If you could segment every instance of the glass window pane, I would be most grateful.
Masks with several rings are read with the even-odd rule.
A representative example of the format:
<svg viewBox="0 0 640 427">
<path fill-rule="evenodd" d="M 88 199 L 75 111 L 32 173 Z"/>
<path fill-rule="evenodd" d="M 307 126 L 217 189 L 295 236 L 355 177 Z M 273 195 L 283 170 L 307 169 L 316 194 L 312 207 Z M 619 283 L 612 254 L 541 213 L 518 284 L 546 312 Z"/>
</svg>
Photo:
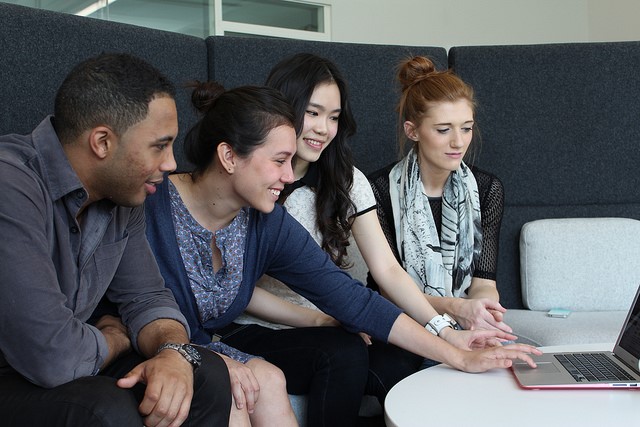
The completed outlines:
<svg viewBox="0 0 640 427">
<path fill-rule="evenodd" d="M 328 12 L 329 5 L 319 0 L 311 2 L 291 0 L 0 0 L 25 6 L 45 9 L 99 19 L 118 22 L 186 34 L 202 38 L 215 34 L 219 35 L 237 33 L 260 37 L 277 37 L 316 40 L 330 40 L 330 22 Z"/>
<path fill-rule="evenodd" d="M 249 24 L 282 28 L 315 32 L 324 32 L 324 23 L 323 6 L 280 0 L 222 0 L 222 19 L 226 21 Z"/>
<path fill-rule="evenodd" d="M 209 36 L 209 0 L 118 0 L 109 3 L 107 8 L 101 9 L 87 16 L 113 21 L 186 34 L 201 37 Z M 108 16 L 104 15 L 106 9 Z"/>
</svg>

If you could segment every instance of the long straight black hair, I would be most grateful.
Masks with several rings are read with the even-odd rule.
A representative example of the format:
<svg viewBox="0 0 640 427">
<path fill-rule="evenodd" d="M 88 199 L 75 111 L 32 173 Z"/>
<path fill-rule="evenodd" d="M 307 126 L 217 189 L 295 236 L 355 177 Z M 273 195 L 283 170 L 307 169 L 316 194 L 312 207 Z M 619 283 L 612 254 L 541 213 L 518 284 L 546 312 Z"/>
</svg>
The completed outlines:
<svg viewBox="0 0 640 427">
<path fill-rule="evenodd" d="M 316 163 L 318 170 L 318 181 L 315 188 L 316 196 L 315 206 L 317 217 L 317 226 L 322 238 L 321 246 L 338 266 L 347 268 L 346 250 L 355 211 L 355 206 L 349 195 L 353 182 L 353 162 L 351 150 L 346 140 L 356 132 L 356 125 L 350 106 L 346 81 L 334 63 L 327 59 L 308 53 L 300 53 L 287 58 L 277 64 L 272 70 L 266 81 L 266 85 L 281 91 L 293 107 L 295 114 L 295 127 L 297 135 L 301 134 L 310 99 L 316 87 L 321 84 L 335 83 L 340 91 L 341 111 L 339 116 L 337 134 Z M 286 189 L 281 196 L 282 202 L 288 193 Z"/>
</svg>

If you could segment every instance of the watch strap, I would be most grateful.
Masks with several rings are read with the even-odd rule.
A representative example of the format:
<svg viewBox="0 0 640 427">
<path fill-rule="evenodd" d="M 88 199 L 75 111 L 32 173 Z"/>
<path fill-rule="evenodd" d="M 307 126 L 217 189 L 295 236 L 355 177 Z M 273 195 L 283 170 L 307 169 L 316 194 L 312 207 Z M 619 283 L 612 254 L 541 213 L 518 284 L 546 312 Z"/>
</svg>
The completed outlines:
<svg viewBox="0 0 640 427">
<path fill-rule="evenodd" d="M 200 366 L 201 362 L 201 358 L 199 353 L 194 347 L 189 344 L 169 343 L 165 343 L 160 346 L 156 352 L 157 354 L 166 349 L 170 349 L 176 351 L 188 361 L 192 366 L 194 370 Z"/>
<path fill-rule="evenodd" d="M 428 331 L 434 335 L 439 336 L 442 330 L 447 327 L 451 327 L 453 329 L 457 329 L 457 322 L 447 314 L 446 314 L 436 316 L 429 321 L 425 326 Z"/>
</svg>

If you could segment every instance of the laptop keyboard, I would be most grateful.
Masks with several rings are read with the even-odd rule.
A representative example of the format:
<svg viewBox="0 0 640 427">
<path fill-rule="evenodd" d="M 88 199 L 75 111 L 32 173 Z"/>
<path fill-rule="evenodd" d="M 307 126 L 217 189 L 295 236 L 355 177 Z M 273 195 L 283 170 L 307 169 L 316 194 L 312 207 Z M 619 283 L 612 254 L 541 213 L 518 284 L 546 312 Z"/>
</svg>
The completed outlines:
<svg viewBox="0 0 640 427">
<path fill-rule="evenodd" d="M 555 355 L 556 359 L 561 363 L 578 382 L 596 382 L 623 381 L 634 380 L 634 378 L 621 369 L 603 353 L 578 353 L 576 354 L 561 354 Z"/>
</svg>

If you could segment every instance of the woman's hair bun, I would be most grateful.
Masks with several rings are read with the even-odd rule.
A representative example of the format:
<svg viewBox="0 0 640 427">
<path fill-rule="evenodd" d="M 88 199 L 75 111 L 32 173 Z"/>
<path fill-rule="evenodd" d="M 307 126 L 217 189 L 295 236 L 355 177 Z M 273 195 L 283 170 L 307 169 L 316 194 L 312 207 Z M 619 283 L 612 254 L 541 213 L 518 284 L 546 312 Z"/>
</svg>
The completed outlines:
<svg viewBox="0 0 640 427">
<path fill-rule="evenodd" d="M 188 85 L 193 87 L 191 98 L 192 103 L 199 112 L 205 114 L 210 108 L 216 99 L 225 92 L 225 88 L 220 84 L 214 81 L 207 81 L 203 82 L 199 81 L 194 81 Z"/>
<path fill-rule="evenodd" d="M 422 56 L 414 56 L 403 61 L 399 64 L 398 79 L 403 91 L 412 85 L 426 78 L 436 72 L 435 64 L 429 58 Z"/>
</svg>

